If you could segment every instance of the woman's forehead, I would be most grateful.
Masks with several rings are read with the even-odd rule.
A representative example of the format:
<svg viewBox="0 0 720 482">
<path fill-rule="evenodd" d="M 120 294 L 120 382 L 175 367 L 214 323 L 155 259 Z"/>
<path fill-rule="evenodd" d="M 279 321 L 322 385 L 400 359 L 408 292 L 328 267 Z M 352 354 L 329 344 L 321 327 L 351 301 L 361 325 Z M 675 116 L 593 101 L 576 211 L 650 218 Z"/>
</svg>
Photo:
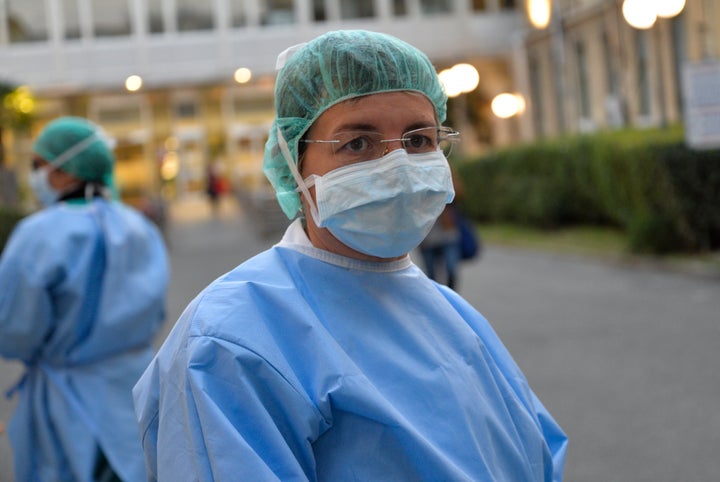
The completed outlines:
<svg viewBox="0 0 720 482">
<path fill-rule="evenodd" d="M 401 127 L 407 125 L 431 125 L 435 123 L 436 116 L 434 107 L 430 100 L 422 93 L 410 91 L 399 91 L 367 95 L 346 100 L 334 105 L 321 114 L 313 124 L 309 132 L 336 130 L 374 130 L 383 131 L 385 126 Z"/>
</svg>

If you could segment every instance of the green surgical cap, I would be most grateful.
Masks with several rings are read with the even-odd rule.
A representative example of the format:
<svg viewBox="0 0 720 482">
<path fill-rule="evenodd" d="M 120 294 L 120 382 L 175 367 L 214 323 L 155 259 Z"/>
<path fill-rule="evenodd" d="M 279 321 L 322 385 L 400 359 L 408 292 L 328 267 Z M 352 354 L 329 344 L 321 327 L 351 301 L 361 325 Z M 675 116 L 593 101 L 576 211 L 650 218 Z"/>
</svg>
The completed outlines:
<svg viewBox="0 0 720 482">
<path fill-rule="evenodd" d="M 292 49 L 282 54 L 289 56 L 278 74 L 275 87 L 275 117 L 265 149 L 263 171 L 275 190 L 278 201 L 285 214 L 291 219 L 299 212 L 301 205 L 299 196 L 295 189 L 297 185 L 278 144 L 278 128 L 287 143 L 293 161 L 297 165 L 299 141 L 320 115 L 333 105 L 351 98 L 372 94 L 397 91 L 415 91 L 424 94 L 433 104 L 440 124 L 445 120 L 447 97 L 439 81 L 437 73 L 427 56 L 418 49 L 403 41 L 387 34 L 358 30 L 344 30 L 327 33 L 299 47 L 291 54 Z"/>
<path fill-rule="evenodd" d="M 33 146 L 33 152 L 51 164 L 56 164 L 59 169 L 85 181 L 98 182 L 107 185 L 111 185 L 114 160 L 114 156 L 102 131 L 99 127 L 85 119 L 78 117 L 61 117 L 51 122 L 45 127 L 37 138 Z"/>
</svg>

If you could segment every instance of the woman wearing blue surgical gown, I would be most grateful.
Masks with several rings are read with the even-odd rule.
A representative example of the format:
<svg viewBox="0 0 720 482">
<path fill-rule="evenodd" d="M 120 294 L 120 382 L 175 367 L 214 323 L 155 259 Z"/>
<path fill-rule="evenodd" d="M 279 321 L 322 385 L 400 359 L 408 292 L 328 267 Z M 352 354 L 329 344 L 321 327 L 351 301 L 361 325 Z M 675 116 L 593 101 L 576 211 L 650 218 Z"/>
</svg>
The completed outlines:
<svg viewBox="0 0 720 482">
<path fill-rule="evenodd" d="M 165 481 L 305 480 L 334 481 L 560 481 L 568 439 L 536 396 L 487 321 L 455 292 L 429 279 L 408 257 L 455 194 L 444 149 L 458 133 L 441 125 L 446 113 L 446 96 L 427 57 L 412 46 L 387 35 L 362 31 L 337 31 L 281 53 L 276 88 L 276 116 L 265 151 L 264 170 L 289 218 L 302 214 L 289 227 L 280 242 L 217 279 L 191 302 L 133 391 L 150 479 Z"/>
<path fill-rule="evenodd" d="M 131 389 L 153 356 L 152 342 L 163 320 L 168 271 L 166 251 L 158 230 L 138 212 L 110 198 L 114 157 L 100 128 L 80 118 L 64 117 L 49 123 L 36 139 L 30 185 L 45 208 L 21 221 L 12 234 L 0 258 L 0 355 L 23 362 L 26 372 L 9 394 L 20 397 L 8 429 L 13 455 L 16 481 L 41 481 L 146 480 L 139 432 L 134 416 Z"/>
</svg>

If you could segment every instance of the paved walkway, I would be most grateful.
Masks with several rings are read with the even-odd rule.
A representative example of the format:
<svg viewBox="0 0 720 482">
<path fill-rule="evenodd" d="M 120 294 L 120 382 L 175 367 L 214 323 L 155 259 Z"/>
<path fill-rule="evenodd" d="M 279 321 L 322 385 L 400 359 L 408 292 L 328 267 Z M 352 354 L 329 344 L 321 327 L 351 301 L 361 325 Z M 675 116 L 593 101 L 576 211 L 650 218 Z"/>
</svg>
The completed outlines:
<svg viewBox="0 0 720 482">
<path fill-rule="evenodd" d="M 704 276 L 659 270 L 654 265 L 627 265 L 489 246 L 482 260 L 462 266 L 459 291 L 490 320 L 543 402 L 572 439 L 565 480 L 572 482 L 636 482 L 715 481 L 720 469 L 720 281 Z M 259 235 L 250 218 L 229 201 L 214 218 L 202 199 L 190 199 L 172 206 L 168 235 L 173 273 L 168 301 L 169 313 L 165 334 L 190 300 L 211 280 L 278 240 L 280 233 Z M 0 435 L 0 482 L 10 482 L 8 435 Z M 0 387 L 6 386 L 17 373 L 16 366 L 0 362 Z M 0 401 L 0 421 L 6 421 L 11 405 Z"/>
</svg>

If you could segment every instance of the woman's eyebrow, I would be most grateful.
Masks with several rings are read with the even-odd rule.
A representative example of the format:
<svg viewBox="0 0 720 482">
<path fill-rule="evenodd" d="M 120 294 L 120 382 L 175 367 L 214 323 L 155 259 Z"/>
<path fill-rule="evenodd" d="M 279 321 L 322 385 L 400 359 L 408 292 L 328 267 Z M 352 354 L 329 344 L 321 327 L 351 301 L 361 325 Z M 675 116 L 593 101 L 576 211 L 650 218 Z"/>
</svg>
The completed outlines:
<svg viewBox="0 0 720 482">
<path fill-rule="evenodd" d="M 376 125 L 368 123 L 350 123 L 343 124 L 333 130 L 334 134 L 339 132 L 350 131 L 380 132 Z M 405 133 L 417 129 L 436 126 L 435 121 L 417 121 L 405 127 L 402 132 Z"/>
<path fill-rule="evenodd" d="M 416 122 L 406 127 L 403 131 L 403 132 L 407 132 L 418 129 L 423 128 L 434 127 L 437 125 L 435 121 L 422 121 L 420 122 Z"/>
<path fill-rule="evenodd" d="M 347 123 L 341 125 L 333 130 L 334 133 L 346 131 L 359 131 L 380 132 L 375 125 L 367 123 Z"/>
</svg>

